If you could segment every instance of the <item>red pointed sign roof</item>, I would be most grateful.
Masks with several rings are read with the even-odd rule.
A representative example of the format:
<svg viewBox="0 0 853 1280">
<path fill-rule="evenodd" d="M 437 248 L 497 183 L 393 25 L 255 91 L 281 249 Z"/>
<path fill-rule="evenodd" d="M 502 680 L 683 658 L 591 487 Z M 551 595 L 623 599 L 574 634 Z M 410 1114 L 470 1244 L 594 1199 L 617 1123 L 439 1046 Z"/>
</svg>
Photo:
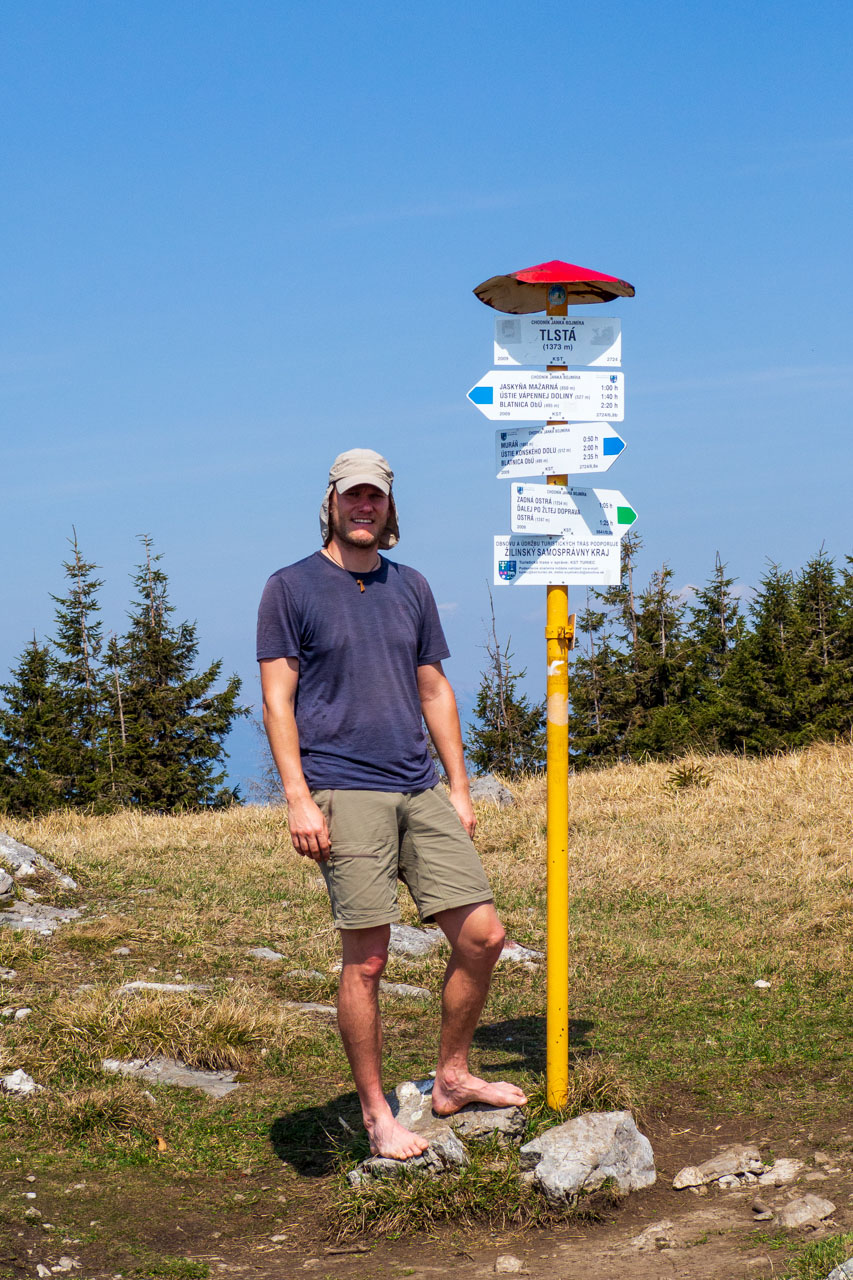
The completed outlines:
<svg viewBox="0 0 853 1280">
<path fill-rule="evenodd" d="M 491 278 L 476 287 L 473 291 L 480 300 L 498 310 L 515 314 L 526 314 L 546 310 L 549 288 L 553 285 L 562 285 L 565 289 L 570 305 L 606 302 L 616 298 L 634 296 L 635 290 L 627 281 L 559 260 L 549 262 Z"/>
</svg>

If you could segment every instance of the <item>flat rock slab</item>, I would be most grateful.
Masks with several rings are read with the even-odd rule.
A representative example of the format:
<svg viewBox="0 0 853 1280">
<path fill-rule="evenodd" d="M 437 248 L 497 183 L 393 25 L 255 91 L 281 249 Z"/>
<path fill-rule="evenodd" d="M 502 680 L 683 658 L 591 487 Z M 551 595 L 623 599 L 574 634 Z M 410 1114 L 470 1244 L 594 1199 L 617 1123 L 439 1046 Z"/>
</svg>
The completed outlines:
<svg viewBox="0 0 853 1280">
<path fill-rule="evenodd" d="M 626 1111 L 585 1114 L 544 1132 L 520 1149 L 522 1170 L 532 1171 L 534 1180 L 550 1203 L 556 1206 L 575 1200 L 580 1193 L 594 1190 L 611 1179 L 619 1191 L 624 1193 L 650 1186 L 657 1180 L 651 1143 L 638 1130 L 631 1114 Z"/>
<path fill-rule="evenodd" d="M 53 934 L 57 928 L 79 917 L 83 913 L 79 908 L 58 908 L 39 903 L 16 901 L 11 906 L 0 911 L 0 926 L 4 926 L 17 930 L 33 931 L 47 937 Z"/>
<path fill-rule="evenodd" d="M 205 992 L 210 990 L 209 985 L 189 983 L 166 983 L 138 980 L 124 984 L 117 989 L 117 994 L 129 994 L 149 991 L 169 994 L 177 993 Z"/>
<path fill-rule="evenodd" d="M 405 1172 L 412 1171 L 433 1177 L 439 1176 L 445 1172 L 447 1167 L 431 1146 L 420 1156 L 404 1160 L 397 1160 L 381 1157 L 372 1157 L 360 1163 L 355 1169 L 348 1172 L 347 1178 L 352 1186 L 358 1186 L 375 1177 L 393 1178 L 401 1176 Z"/>
<path fill-rule="evenodd" d="M 482 1104 L 472 1103 L 448 1118 L 450 1124 L 456 1133 L 465 1140 L 485 1140 L 496 1134 L 504 1140 L 514 1144 L 519 1144 L 525 1128 L 526 1118 L 522 1109 L 515 1106 L 500 1108 Z"/>
<path fill-rule="evenodd" d="M 234 1072 L 222 1071 L 217 1072 L 193 1069 L 180 1061 L 161 1056 L 126 1060 L 107 1059 L 102 1062 L 103 1070 L 109 1073 L 120 1074 L 140 1079 L 152 1084 L 162 1084 L 185 1088 L 199 1088 L 210 1097 L 223 1098 L 240 1087 Z"/>
<path fill-rule="evenodd" d="M 35 850 L 16 841 L 8 835 L 0 833 L 0 858 L 13 867 L 16 878 L 34 874 L 39 870 L 48 871 L 64 888 L 77 889 L 77 883 L 69 876 L 63 873 L 51 862 Z"/>
<path fill-rule="evenodd" d="M 735 1144 L 697 1166 L 688 1166 L 679 1171 L 673 1180 L 673 1189 L 682 1189 L 705 1185 L 727 1176 L 747 1174 L 761 1174 L 765 1172 L 765 1167 L 757 1147 L 751 1145 Z"/>
<path fill-rule="evenodd" d="M 498 960 L 497 964 L 510 963 L 519 963 L 530 969 L 538 968 L 540 963 L 544 960 L 544 953 L 523 946 L 515 942 L 509 941 L 505 945 Z"/>
<path fill-rule="evenodd" d="M 853 1280 L 853 1257 L 851 1257 L 830 1272 L 825 1280 Z"/>
<path fill-rule="evenodd" d="M 790 1202 L 777 1212 L 776 1221 L 779 1226 L 788 1229 L 794 1229 L 802 1227 L 817 1227 L 825 1219 L 831 1217 L 837 1207 L 831 1202 L 814 1194 L 810 1193 Z"/>
<path fill-rule="evenodd" d="M 284 1003 L 283 1007 L 304 1013 L 310 1013 L 336 1017 L 337 1015 L 337 1009 L 335 1006 L 312 1002 L 304 1002 L 288 1001 Z"/>
<path fill-rule="evenodd" d="M 781 1158 L 776 1160 L 772 1166 L 758 1177 L 758 1183 L 763 1187 L 780 1187 L 794 1182 L 805 1167 L 805 1161 L 795 1158 Z"/>
<path fill-rule="evenodd" d="M 382 993 L 396 997 L 424 1000 L 432 999 L 432 993 L 429 989 L 403 983 L 396 983 L 380 980 L 379 988 Z"/>
<path fill-rule="evenodd" d="M 440 946 L 444 940 L 444 936 L 440 929 L 424 930 L 401 924 L 391 924 L 390 929 L 389 956 L 422 957 L 427 955 Z"/>
</svg>

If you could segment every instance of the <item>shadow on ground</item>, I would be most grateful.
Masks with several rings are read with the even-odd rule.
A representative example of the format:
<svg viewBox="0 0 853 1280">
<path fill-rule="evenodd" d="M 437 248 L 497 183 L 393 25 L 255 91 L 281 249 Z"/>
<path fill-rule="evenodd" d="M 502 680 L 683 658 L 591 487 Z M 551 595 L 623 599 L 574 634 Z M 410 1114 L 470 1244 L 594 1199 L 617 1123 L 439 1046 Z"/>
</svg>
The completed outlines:
<svg viewBox="0 0 853 1280">
<path fill-rule="evenodd" d="M 361 1160 L 369 1154 L 366 1136 L 363 1129 L 357 1094 L 352 1091 L 338 1096 L 325 1104 L 304 1108 L 276 1119 L 269 1128 L 270 1140 L 275 1154 L 305 1177 L 325 1177 L 334 1171 L 337 1155 L 343 1150 Z M 546 1063 L 546 1025 L 544 1016 L 529 1015 L 478 1027 L 473 1039 L 483 1054 L 479 1069 L 490 1074 L 499 1075 L 509 1069 L 544 1074 Z M 569 1033 L 573 1058 L 587 1057 L 593 1051 L 587 1038 L 595 1024 L 587 1020 L 571 1020 Z M 489 1050 L 499 1054 L 499 1060 L 489 1061 Z"/>
<path fill-rule="evenodd" d="M 366 1135 L 363 1129 L 357 1093 L 353 1091 L 338 1096 L 322 1106 L 307 1107 L 276 1119 L 269 1128 L 270 1140 L 276 1157 L 290 1164 L 300 1175 L 311 1177 L 323 1177 L 333 1173 L 338 1152 L 343 1149 L 359 1158 L 366 1158 L 369 1153 Z"/>
<path fill-rule="evenodd" d="M 474 1042 L 483 1052 L 480 1067 L 485 1072 L 499 1072 L 507 1069 L 526 1070 L 536 1074 L 544 1073 L 546 1066 L 546 1019 L 540 1015 L 526 1015 L 521 1017 L 479 1026 L 474 1035 Z M 571 1053 L 574 1058 L 587 1057 L 593 1052 L 588 1037 L 595 1024 L 588 1020 L 570 1020 L 569 1037 Z M 492 1062 L 488 1060 L 488 1050 L 500 1052 L 500 1060 Z"/>
</svg>

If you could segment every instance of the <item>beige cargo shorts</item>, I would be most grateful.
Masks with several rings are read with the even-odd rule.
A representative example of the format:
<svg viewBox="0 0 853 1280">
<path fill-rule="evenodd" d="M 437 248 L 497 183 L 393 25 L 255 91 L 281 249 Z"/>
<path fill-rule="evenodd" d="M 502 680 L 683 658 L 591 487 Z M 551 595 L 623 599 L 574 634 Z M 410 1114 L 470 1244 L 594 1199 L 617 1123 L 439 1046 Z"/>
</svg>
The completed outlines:
<svg viewBox="0 0 853 1280">
<path fill-rule="evenodd" d="M 397 880 L 405 882 L 424 922 L 432 921 L 440 911 L 493 900 L 490 887 L 474 846 L 441 784 L 425 792 L 410 793 L 361 790 L 314 790 L 311 795 L 326 818 L 332 850 L 328 860 L 319 862 L 330 896 L 335 928 L 358 929 L 397 922 L 401 918 L 397 901 Z"/>
</svg>

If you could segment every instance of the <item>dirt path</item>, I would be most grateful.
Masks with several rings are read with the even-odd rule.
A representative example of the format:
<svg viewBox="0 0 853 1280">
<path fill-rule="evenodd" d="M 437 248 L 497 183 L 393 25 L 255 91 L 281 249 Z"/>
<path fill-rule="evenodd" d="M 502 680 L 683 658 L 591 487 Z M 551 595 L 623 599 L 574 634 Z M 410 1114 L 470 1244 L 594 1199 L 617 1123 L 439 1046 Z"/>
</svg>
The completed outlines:
<svg viewBox="0 0 853 1280">
<path fill-rule="evenodd" d="M 738 1280 L 785 1275 L 792 1257 L 783 1245 L 803 1238 L 775 1233 L 771 1223 L 754 1221 L 755 1187 L 729 1192 L 713 1189 L 703 1196 L 671 1189 L 672 1176 L 682 1166 L 700 1162 L 734 1142 L 755 1142 L 765 1156 L 797 1156 L 807 1164 L 795 1186 L 759 1192 L 774 1207 L 811 1190 L 832 1201 L 838 1209 L 820 1235 L 853 1230 L 853 1134 L 849 1130 L 789 1136 L 778 1128 L 758 1132 L 744 1121 L 700 1128 L 688 1117 L 670 1117 L 644 1126 L 653 1143 L 659 1176 L 656 1186 L 615 1204 L 594 1204 L 598 1216 L 549 1229 L 514 1233 L 448 1227 L 428 1238 L 372 1239 L 336 1247 L 327 1243 L 320 1184 L 302 1178 L 282 1195 L 267 1169 L 258 1190 L 269 1193 L 262 1202 L 211 1212 L 204 1184 L 179 1189 L 162 1183 L 157 1194 L 134 1187 L 130 1169 L 127 1187 L 88 1187 L 80 1221 L 93 1217 L 109 1228 L 110 1246 L 73 1240 L 46 1241 L 41 1221 L 62 1211 L 59 1185 L 54 1200 L 39 1178 L 40 1221 L 7 1222 L 1 1260 L 12 1276 L 36 1277 L 38 1264 L 54 1266 L 61 1253 L 80 1260 L 81 1266 L 69 1274 L 92 1280 L 153 1274 L 191 1280 L 203 1263 L 212 1278 L 234 1275 L 251 1280 L 287 1280 L 312 1274 L 324 1280 L 372 1277 L 494 1276 L 498 1256 L 515 1255 L 533 1280 L 601 1280 L 630 1274 L 631 1280 Z M 144 1256 L 129 1241 L 143 1242 L 153 1256 L 190 1260 L 186 1270 L 146 1270 Z M 659 1223 L 645 1249 L 636 1247 L 636 1236 Z M 254 1190 L 249 1179 L 233 1200 L 250 1201 Z"/>
</svg>

